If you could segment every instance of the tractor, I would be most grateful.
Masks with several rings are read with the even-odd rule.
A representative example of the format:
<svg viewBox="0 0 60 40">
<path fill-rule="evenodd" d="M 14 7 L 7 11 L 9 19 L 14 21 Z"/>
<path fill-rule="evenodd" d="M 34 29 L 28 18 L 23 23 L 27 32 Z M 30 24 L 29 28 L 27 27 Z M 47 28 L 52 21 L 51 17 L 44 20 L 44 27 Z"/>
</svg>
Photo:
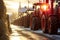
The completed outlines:
<svg viewBox="0 0 60 40">
<path fill-rule="evenodd" d="M 44 2 L 35 3 L 33 4 L 34 12 L 31 13 L 30 20 L 30 26 L 31 30 L 36 30 L 40 29 L 44 32 L 43 33 L 56 34 L 57 34 L 58 30 L 59 22 L 59 17 L 58 19 L 59 16 L 55 13 L 54 12 L 53 4 L 54 0 L 45 0 L 45 2 L 43 1 Z"/>
</svg>

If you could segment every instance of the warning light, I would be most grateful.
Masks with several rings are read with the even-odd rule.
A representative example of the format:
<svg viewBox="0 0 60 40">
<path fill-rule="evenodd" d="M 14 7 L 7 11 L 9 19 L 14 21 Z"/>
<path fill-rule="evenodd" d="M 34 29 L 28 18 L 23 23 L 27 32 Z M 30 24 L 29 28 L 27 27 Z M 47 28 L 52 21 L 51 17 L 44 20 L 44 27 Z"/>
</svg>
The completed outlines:
<svg viewBox="0 0 60 40">
<path fill-rule="evenodd" d="M 42 6 L 41 4 L 41 10 L 44 11 L 48 11 L 49 7 L 47 4 L 43 4 Z"/>
</svg>

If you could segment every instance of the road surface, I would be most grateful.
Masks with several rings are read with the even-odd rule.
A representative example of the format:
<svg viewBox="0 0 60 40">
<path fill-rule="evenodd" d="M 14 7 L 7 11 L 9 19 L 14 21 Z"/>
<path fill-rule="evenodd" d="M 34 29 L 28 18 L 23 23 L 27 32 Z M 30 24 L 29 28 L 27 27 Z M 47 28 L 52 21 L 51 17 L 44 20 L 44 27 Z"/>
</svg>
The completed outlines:
<svg viewBox="0 0 60 40">
<path fill-rule="evenodd" d="M 31 31 L 32 30 L 27 30 L 15 25 L 11 25 L 12 30 L 12 34 L 8 37 L 10 37 L 10 40 L 53 40 L 49 38 L 41 35 L 39 35 Z"/>
</svg>

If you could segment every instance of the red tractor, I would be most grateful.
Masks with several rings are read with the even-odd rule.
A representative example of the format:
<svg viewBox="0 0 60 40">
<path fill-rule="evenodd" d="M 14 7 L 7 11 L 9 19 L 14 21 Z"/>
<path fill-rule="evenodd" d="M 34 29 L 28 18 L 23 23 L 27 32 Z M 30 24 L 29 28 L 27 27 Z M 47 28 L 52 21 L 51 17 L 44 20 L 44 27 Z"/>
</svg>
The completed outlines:
<svg viewBox="0 0 60 40">
<path fill-rule="evenodd" d="M 40 12 L 40 4 L 43 4 L 41 3 L 35 3 L 33 4 L 34 12 L 31 13 L 30 18 L 30 26 L 31 30 L 37 30 L 41 27 L 41 23 Z"/>
<path fill-rule="evenodd" d="M 58 30 L 58 25 L 59 25 L 58 21 L 59 23 L 58 15 L 54 13 L 53 6 L 53 0 L 46 0 L 46 2 L 40 3 L 34 3 L 33 7 L 34 5 L 33 9 L 34 7 L 34 11 L 30 17 L 30 27 L 32 30 L 36 30 L 41 28 L 44 33 L 57 34 Z M 50 3 L 49 4 L 49 2 L 50 2 Z"/>
</svg>

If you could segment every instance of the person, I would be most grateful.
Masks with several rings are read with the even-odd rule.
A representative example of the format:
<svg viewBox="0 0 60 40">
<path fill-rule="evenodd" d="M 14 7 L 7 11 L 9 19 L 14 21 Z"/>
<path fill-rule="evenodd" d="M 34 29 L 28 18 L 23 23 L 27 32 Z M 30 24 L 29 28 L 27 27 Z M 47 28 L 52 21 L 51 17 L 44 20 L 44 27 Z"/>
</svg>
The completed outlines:
<svg viewBox="0 0 60 40">
<path fill-rule="evenodd" d="M 8 34 L 8 30 L 6 29 L 8 29 L 6 23 L 6 8 L 4 4 L 3 0 L 0 0 L 0 40 L 9 40 Z"/>
</svg>

